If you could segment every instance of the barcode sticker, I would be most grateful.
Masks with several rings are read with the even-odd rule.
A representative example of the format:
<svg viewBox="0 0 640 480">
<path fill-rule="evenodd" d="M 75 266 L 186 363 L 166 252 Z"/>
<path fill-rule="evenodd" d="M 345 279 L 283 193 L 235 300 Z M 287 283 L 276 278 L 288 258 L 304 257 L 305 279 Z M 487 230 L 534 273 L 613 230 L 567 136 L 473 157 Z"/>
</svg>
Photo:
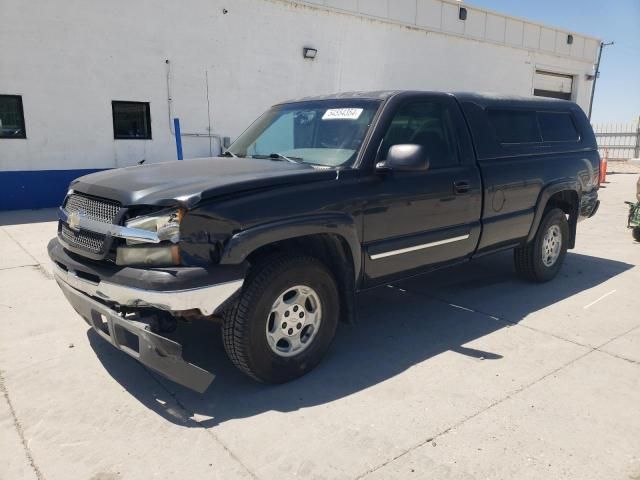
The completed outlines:
<svg viewBox="0 0 640 480">
<path fill-rule="evenodd" d="M 357 120 L 363 112 L 363 108 L 339 108 L 337 109 L 329 109 L 323 114 L 322 120 Z"/>
</svg>

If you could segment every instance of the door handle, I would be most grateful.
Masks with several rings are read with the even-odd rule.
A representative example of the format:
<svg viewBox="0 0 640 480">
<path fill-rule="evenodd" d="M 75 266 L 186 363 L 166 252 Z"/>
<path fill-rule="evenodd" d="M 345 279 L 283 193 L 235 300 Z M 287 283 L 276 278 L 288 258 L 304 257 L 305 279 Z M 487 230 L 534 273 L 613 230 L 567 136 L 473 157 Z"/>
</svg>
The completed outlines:
<svg viewBox="0 0 640 480">
<path fill-rule="evenodd" d="M 467 194 L 470 190 L 470 183 L 467 181 L 458 181 L 454 182 L 454 191 L 456 195 Z"/>
</svg>

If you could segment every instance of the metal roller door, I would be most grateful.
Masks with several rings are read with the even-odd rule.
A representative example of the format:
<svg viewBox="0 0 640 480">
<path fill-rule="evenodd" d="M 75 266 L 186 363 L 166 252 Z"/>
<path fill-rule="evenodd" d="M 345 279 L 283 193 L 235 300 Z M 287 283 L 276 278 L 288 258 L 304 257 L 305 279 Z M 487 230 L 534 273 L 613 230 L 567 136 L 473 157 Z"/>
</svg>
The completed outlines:
<svg viewBox="0 0 640 480">
<path fill-rule="evenodd" d="M 534 79 L 534 95 L 536 96 L 556 98 L 560 99 L 571 100 L 572 96 L 573 77 L 570 75 L 566 75 L 542 71 L 536 71 Z"/>
</svg>

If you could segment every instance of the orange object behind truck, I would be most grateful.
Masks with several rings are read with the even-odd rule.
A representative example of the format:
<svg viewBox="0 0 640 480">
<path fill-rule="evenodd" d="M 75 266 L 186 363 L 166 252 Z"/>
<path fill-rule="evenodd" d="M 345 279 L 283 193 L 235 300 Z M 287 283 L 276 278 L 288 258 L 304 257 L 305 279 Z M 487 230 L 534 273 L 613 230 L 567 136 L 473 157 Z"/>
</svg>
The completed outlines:
<svg viewBox="0 0 640 480">
<path fill-rule="evenodd" d="M 600 168 L 600 175 L 599 182 L 600 184 L 605 183 L 606 179 L 607 166 L 608 156 L 608 149 L 606 148 L 604 149 L 603 150 L 603 156 L 601 157 Z"/>
</svg>

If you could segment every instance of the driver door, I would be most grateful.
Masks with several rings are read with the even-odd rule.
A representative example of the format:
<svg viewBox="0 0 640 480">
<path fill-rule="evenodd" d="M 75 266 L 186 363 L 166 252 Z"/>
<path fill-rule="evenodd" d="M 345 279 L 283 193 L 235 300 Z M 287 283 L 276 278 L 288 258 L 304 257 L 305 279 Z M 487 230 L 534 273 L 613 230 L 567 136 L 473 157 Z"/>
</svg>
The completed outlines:
<svg viewBox="0 0 640 480">
<path fill-rule="evenodd" d="M 479 238 L 482 193 L 480 174 L 475 162 L 467 129 L 457 103 L 452 97 L 444 94 L 419 94 L 406 99 L 397 106 L 384 135 L 375 163 L 384 160 L 390 147 L 397 144 L 420 144 L 426 149 L 430 164 L 429 169 L 420 171 L 376 173 L 376 177 L 370 184 L 371 191 L 364 210 L 365 285 L 372 286 L 469 256 L 475 249 Z"/>
</svg>

